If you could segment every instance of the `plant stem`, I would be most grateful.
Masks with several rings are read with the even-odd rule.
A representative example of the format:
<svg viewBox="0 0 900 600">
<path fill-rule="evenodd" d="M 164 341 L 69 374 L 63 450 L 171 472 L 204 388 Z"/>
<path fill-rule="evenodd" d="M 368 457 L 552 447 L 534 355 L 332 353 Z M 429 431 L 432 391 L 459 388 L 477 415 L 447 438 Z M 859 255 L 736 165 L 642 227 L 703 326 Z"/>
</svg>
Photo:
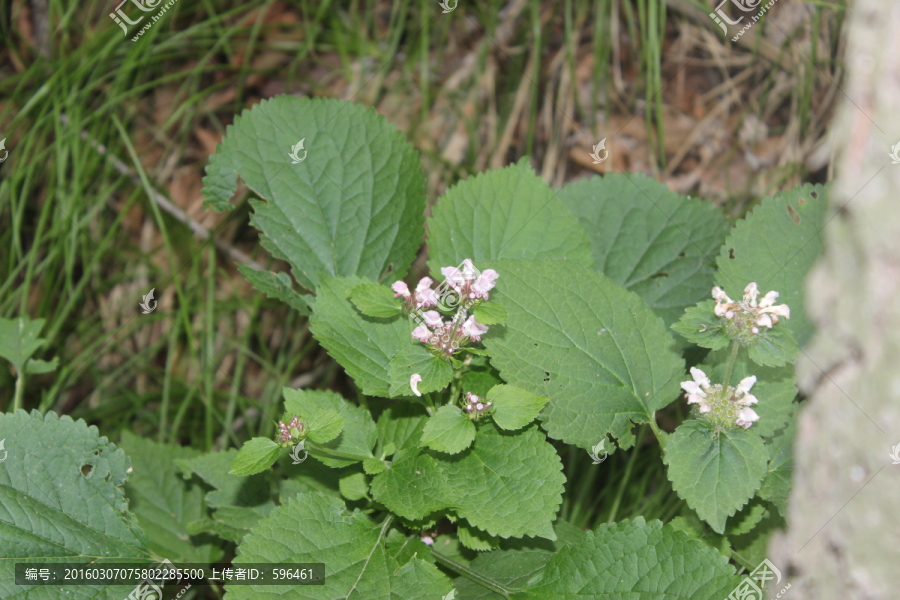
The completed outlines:
<svg viewBox="0 0 900 600">
<path fill-rule="evenodd" d="M 311 441 L 307 439 L 303 447 L 316 452 L 347 460 L 362 461 L 371 457 L 347 453 L 331 449 Z"/>
<path fill-rule="evenodd" d="M 625 471 L 624 476 L 621 482 L 607 521 L 608 524 L 614 522 L 627 484 L 629 483 L 632 470 L 638 454 L 646 429 L 640 428 L 639 432 Z M 662 446 L 665 442 L 660 442 Z"/>
<path fill-rule="evenodd" d="M 731 349 L 723 384 L 726 388 L 729 386 L 736 362 L 740 346 L 740 343 L 736 340 L 732 340 Z"/>
<path fill-rule="evenodd" d="M 655 421 L 655 413 L 649 422 L 649 424 L 657 439 L 662 449 L 664 449 L 667 441 L 665 433 L 661 431 Z"/>
<path fill-rule="evenodd" d="M 494 580 L 478 573 L 466 566 L 438 552 L 432 548 L 432 554 L 437 562 L 443 565 L 465 577 L 501 595 L 508 600 L 511 594 L 519 590 L 506 588 Z"/>
<path fill-rule="evenodd" d="M 22 405 L 22 401 L 24 393 L 24 373 L 20 371 L 17 375 L 13 407 L 13 412 L 17 411 Z"/>
</svg>

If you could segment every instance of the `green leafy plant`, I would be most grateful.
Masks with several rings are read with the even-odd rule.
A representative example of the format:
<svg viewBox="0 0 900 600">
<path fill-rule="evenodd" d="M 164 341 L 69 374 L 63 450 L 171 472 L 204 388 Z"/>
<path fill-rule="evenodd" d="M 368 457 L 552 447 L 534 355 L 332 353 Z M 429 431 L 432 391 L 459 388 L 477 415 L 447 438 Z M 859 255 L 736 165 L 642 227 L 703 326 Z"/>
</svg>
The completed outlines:
<svg viewBox="0 0 900 600">
<path fill-rule="evenodd" d="M 678 195 L 645 176 L 617 174 L 583 180 L 555 192 L 524 162 L 464 179 L 439 198 L 426 225 L 423 177 L 416 154 L 400 133 L 374 112 L 352 103 L 279 97 L 258 104 L 237 118 L 211 160 L 204 181 L 205 202 L 215 210 L 228 210 L 239 178 L 259 197 L 250 203 L 263 246 L 290 266 L 290 273 L 240 269 L 255 289 L 309 316 L 312 334 L 353 380 L 358 395 L 351 399 L 329 390 L 284 389 L 284 412 L 270 416 L 275 434 L 250 439 L 239 449 L 205 454 L 125 436 L 123 447 L 147 466 L 127 483 L 131 513 L 121 497 L 128 458 L 83 424 L 21 412 L 0 416 L 0 438 L 25 443 L 15 427 L 43 428 L 39 440 L 61 426 L 79 429 L 66 441 L 72 464 L 108 455 L 109 485 L 84 489 L 86 523 L 108 512 L 123 525 L 105 556 L 156 556 L 210 563 L 222 556 L 216 538 L 236 545 L 234 563 L 325 562 L 327 575 L 322 587 L 226 585 L 226 598 L 571 598 L 725 598 L 739 581 L 736 569 L 764 556 L 766 538 L 780 525 L 789 489 L 796 392 L 791 364 L 812 331 L 803 307 L 803 281 L 818 253 L 825 189 L 810 185 L 767 198 L 733 228 L 711 203 Z M 598 464 L 597 447 L 619 452 L 634 447 L 646 429 L 654 431 L 672 487 L 684 502 L 677 517 L 666 523 L 638 516 L 583 531 L 559 517 L 567 483 L 560 451 L 573 448 Z M 0 471 L 0 493 L 24 502 L 29 486 Z M 427 229 L 428 273 L 407 277 Z M 140 528 L 158 517 L 176 534 L 143 534 Z M 285 153 L 303 137 L 306 160 L 291 163 Z M 23 550 L 16 559 L 35 560 L 38 554 Z M 75 537 L 72 553 L 86 552 Z M 59 477 L 75 477 L 62 465 Z"/>
</svg>

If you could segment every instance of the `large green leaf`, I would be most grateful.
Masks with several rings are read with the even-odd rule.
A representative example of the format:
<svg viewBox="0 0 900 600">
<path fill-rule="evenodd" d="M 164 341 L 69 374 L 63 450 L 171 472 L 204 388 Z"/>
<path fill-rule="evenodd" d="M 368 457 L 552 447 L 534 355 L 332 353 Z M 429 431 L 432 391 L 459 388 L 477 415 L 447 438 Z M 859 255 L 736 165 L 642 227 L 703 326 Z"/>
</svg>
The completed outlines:
<svg viewBox="0 0 900 600">
<path fill-rule="evenodd" d="M 588 232 L 596 268 L 618 283 L 635 292 L 669 325 L 677 320 L 685 308 L 708 296 L 713 284 L 715 256 L 724 240 L 728 228 L 723 213 L 709 202 L 683 196 L 669 190 L 665 184 L 639 173 L 612 173 L 604 176 L 578 180 L 569 184 L 560 191 L 559 196 L 573 211 Z"/>
<path fill-rule="evenodd" d="M 379 319 L 362 315 L 351 302 L 348 297 L 351 290 L 366 281 L 355 277 L 345 278 L 323 278 L 319 287 L 310 323 L 312 331 L 318 341 L 346 370 L 364 394 L 386 397 L 390 394 L 390 371 L 391 359 L 399 350 L 412 344 L 411 329 L 407 320 L 399 317 L 392 319 Z"/>
<path fill-rule="evenodd" d="M 325 563 L 327 572 L 323 585 L 262 585 L 226 585 L 226 600 L 258 600 L 286 598 L 293 600 L 395 600 L 420 599 L 438 600 L 451 590 L 450 580 L 433 565 L 418 558 L 412 558 L 402 566 L 386 549 L 387 527 L 373 522 L 357 509 L 349 513 L 341 500 L 319 494 L 299 494 L 258 523 L 239 546 L 234 564 L 251 563 Z"/>
<path fill-rule="evenodd" d="M 130 508 L 136 515 L 141 526 L 147 533 L 149 550 L 174 562 L 211 563 L 222 557 L 222 550 L 208 540 L 190 538 L 188 524 L 207 517 L 203 499 L 207 491 L 196 482 L 186 481 L 181 477 L 176 461 L 193 459 L 201 454 L 193 449 L 170 444 L 161 444 L 137 436 L 129 432 L 124 432 L 121 446 L 131 458 L 133 471 L 126 485 Z"/>
<path fill-rule="evenodd" d="M 591 448 L 609 433 L 618 438 L 621 448 L 633 444 L 632 423 L 649 422 L 656 411 L 679 396 L 679 382 L 684 370 L 683 360 L 672 348 L 675 342 L 659 318 L 637 296 L 598 272 L 566 262 L 536 261 L 495 261 L 491 265 L 500 275 L 496 296 L 509 312 L 504 331 L 486 333 L 484 342 L 502 378 L 511 384 L 550 399 L 540 415 L 550 436 L 584 448 Z"/>
<path fill-rule="evenodd" d="M 765 444 L 761 437 L 751 431 L 740 428 L 722 432 L 716 437 L 713 430 L 699 421 L 689 420 L 680 425 L 665 447 L 664 461 L 668 466 L 668 475 L 676 492 L 718 533 L 724 532 L 726 519 L 743 506 L 759 488 L 766 471 L 768 456 Z"/>
<path fill-rule="evenodd" d="M 479 261 L 500 258 L 529 259 L 567 259 L 586 266 L 591 265 L 590 248 L 586 233 L 575 217 L 548 185 L 527 166 L 520 164 L 479 174 L 455 185 L 438 201 L 428 222 L 429 266 L 432 273 L 439 273 L 441 267 L 458 265 L 464 258 L 470 258 L 478 268 L 483 268 Z"/>
<path fill-rule="evenodd" d="M 5 458 L 0 467 L 0 598 L 58 599 L 62 594 L 56 586 L 20 586 L 14 584 L 14 567 L 15 563 L 116 562 L 150 561 L 144 532 L 139 528 L 137 518 L 128 512 L 123 487 L 131 464 L 126 454 L 82 420 L 74 421 L 68 416 L 60 417 L 51 412 L 42 416 L 36 410 L 29 414 L 21 410 L 14 413 L 0 414 L 0 436 L 5 448 L 0 457 Z M 66 587 L 66 597 L 78 599 L 92 598 L 122 600 L 134 586 L 85 585 Z"/>
<path fill-rule="evenodd" d="M 756 282 L 762 295 L 773 289 L 779 292 L 778 303 L 789 304 L 791 316 L 787 323 L 801 348 L 811 336 L 813 326 L 806 312 L 804 287 L 807 274 L 821 253 L 822 241 L 819 233 L 824 224 L 827 202 L 825 196 L 827 189 L 822 185 L 807 185 L 776 193 L 773 198 L 766 198 L 743 220 L 739 221 L 728 237 L 718 258 L 718 271 L 715 283 L 722 287 L 731 298 L 737 300 L 742 297 L 744 287 L 751 282 Z"/>
<path fill-rule="evenodd" d="M 552 522 L 558 509 L 565 480 L 558 455 L 539 430 L 533 426 L 515 434 L 503 433 L 487 420 L 479 424 L 472 447 L 452 456 L 430 450 L 407 450 L 398 454 L 390 469 L 376 476 L 371 487 L 374 498 L 405 519 L 418 520 L 442 508 L 455 508 L 455 512 L 470 524 L 492 535 L 504 537 L 536 536 L 553 539 Z"/>
<path fill-rule="evenodd" d="M 531 581 L 527 590 L 511 595 L 515 600 L 542 600 L 589 598 L 599 600 L 688 600 L 705 599 L 716 600 L 725 598 L 739 582 L 727 559 L 708 546 L 659 521 L 646 522 L 640 517 L 635 520 L 603 525 L 593 532 L 587 532 L 579 543 L 563 547 L 547 561 L 546 567 Z"/>
<path fill-rule="evenodd" d="M 273 255 L 291 263 L 296 281 L 310 290 L 318 285 L 320 272 L 335 276 L 357 275 L 377 280 L 391 267 L 393 277 L 400 277 L 407 271 L 422 240 L 425 202 L 423 177 L 417 153 L 401 133 L 373 110 L 358 104 L 331 99 L 315 99 L 280 96 L 256 104 L 235 119 L 208 165 L 204 185 L 205 202 L 217 210 L 228 210 L 238 177 L 265 201 L 253 201 L 252 224 L 263 233 L 262 243 Z M 288 154 L 301 139 L 305 146 L 297 155 L 305 158 L 295 165 Z"/>
</svg>

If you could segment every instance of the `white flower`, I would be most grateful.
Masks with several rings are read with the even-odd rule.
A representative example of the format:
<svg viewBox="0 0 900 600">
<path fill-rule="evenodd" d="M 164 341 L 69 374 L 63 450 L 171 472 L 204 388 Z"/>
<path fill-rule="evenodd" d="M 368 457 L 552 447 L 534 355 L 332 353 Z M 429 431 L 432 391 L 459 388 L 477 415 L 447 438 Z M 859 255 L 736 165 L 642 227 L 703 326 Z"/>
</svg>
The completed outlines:
<svg viewBox="0 0 900 600">
<path fill-rule="evenodd" d="M 428 277 L 424 277 L 418 282 L 415 292 L 416 308 L 422 308 L 437 305 L 439 299 L 436 292 L 431 287 L 433 280 Z"/>
<path fill-rule="evenodd" d="M 469 337 L 472 342 L 476 342 L 480 341 L 482 335 L 488 331 L 488 326 L 478 323 L 473 314 L 463 323 L 462 330 L 463 334 Z"/>
<path fill-rule="evenodd" d="M 745 287 L 744 292 L 744 300 L 748 302 L 749 306 L 756 308 L 757 304 L 756 299 L 757 299 L 759 292 L 756 282 L 751 282 Z"/>
<path fill-rule="evenodd" d="M 453 288 L 458 291 L 465 281 L 463 274 L 457 267 L 442 267 L 441 272 L 445 279 L 445 282 Z"/>
<path fill-rule="evenodd" d="M 410 386 L 414 394 L 418 397 L 422 396 L 418 389 L 418 385 L 422 380 L 422 376 L 417 373 L 413 373 L 410 378 Z"/>
<path fill-rule="evenodd" d="M 750 427 L 752 423 L 759 420 L 759 417 L 755 411 L 748 407 L 744 407 L 740 412 L 738 419 L 736 420 L 736 424 L 746 429 Z"/>
<path fill-rule="evenodd" d="M 474 282 L 472 286 L 473 293 L 478 297 L 486 299 L 488 298 L 488 293 L 495 285 L 495 281 L 499 276 L 495 270 L 486 268 Z"/>
<path fill-rule="evenodd" d="M 693 366 L 690 370 L 693 381 L 689 381 L 681 382 L 681 388 L 688 393 L 688 404 L 700 404 L 700 412 L 709 412 L 709 407 L 706 402 L 707 394 L 711 386 L 710 381 L 703 371 Z"/>
<path fill-rule="evenodd" d="M 434 544 L 434 539 L 430 536 L 426 535 L 421 538 L 421 541 L 427 545 L 429 545 L 429 546 Z"/>
<path fill-rule="evenodd" d="M 395 297 L 401 297 L 406 298 L 410 297 L 410 293 L 408 287 L 406 283 L 402 281 L 397 281 L 392 284 L 391 288 L 395 293 Z"/>
<path fill-rule="evenodd" d="M 412 337 L 420 342 L 427 343 L 431 336 L 431 332 L 426 325 L 420 325 L 414 329 L 412 333 Z"/>
<path fill-rule="evenodd" d="M 790 318 L 790 310 L 788 304 L 774 305 L 779 295 L 776 290 L 768 291 L 757 304 L 759 292 L 756 282 L 751 282 L 745 287 L 743 297 L 740 302 L 735 302 L 718 286 L 713 287 L 712 296 L 716 302 L 714 310 L 715 315 L 731 320 L 739 317 L 735 321 L 737 327 L 741 330 L 747 330 L 754 335 L 758 334 L 760 328 L 772 328 L 778 321 L 779 317 Z"/>
<path fill-rule="evenodd" d="M 434 328 L 442 324 L 443 324 L 442 315 L 436 311 L 432 310 L 423 312 L 422 316 L 425 323 L 428 327 Z"/>
</svg>

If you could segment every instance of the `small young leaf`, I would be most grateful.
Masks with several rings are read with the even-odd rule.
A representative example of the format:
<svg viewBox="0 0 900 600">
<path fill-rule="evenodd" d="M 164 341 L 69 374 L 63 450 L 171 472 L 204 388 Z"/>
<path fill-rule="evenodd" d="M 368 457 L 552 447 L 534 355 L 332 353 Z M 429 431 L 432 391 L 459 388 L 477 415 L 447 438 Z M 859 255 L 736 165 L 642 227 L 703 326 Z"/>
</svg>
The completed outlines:
<svg viewBox="0 0 900 600">
<path fill-rule="evenodd" d="M 694 306 L 688 307 L 678 321 L 673 324 L 671 328 L 683 336 L 690 342 L 705 348 L 717 350 L 729 345 L 731 340 L 726 334 L 719 318 L 714 314 L 715 300 L 705 300 Z"/>
<path fill-rule="evenodd" d="M 25 315 L 16 319 L 10 319 L 0 318 L 0 357 L 4 358 L 12 363 L 18 373 L 22 372 L 29 358 L 45 343 L 44 339 L 38 337 L 44 324 L 44 319 L 31 319 Z"/>
<path fill-rule="evenodd" d="M 458 406 L 452 405 L 444 405 L 439 408 L 435 415 L 428 419 L 421 436 L 420 445 L 429 447 L 435 450 L 451 454 L 456 454 L 469 447 L 474 439 L 476 431 L 473 422 L 464 415 Z"/>
<path fill-rule="evenodd" d="M 283 396 L 285 400 L 285 420 L 295 415 L 299 417 L 305 428 L 311 441 L 321 444 L 325 444 L 338 436 L 343 429 L 343 417 L 340 411 L 341 398 L 335 394 L 324 392 L 283 388 Z"/>
<path fill-rule="evenodd" d="M 475 318 L 479 323 L 486 325 L 502 324 L 506 320 L 507 312 L 503 306 L 495 302 L 486 302 L 476 306 L 473 311 Z"/>
<path fill-rule="evenodd" d="M 698 421 L 688 420 L 679 426 L 665 447 L 664 461 L 668 466 L 668 476 L 676 492 L 718 533 L 724 532 L 726 519 L 743 506 L 757 491 L 765 474 L 768 457 L 763 439 L 748 430 L 738 429 L 721 432 L 717 437 L 707 425 Z"/>
<path fill-rule="evenodd" d="M 373 475 L 377 474 L 385 470 L 386 466 L 382 460 L 375 458 L 368 458 L 362 462 L 363 469 L 366 474 Z"/>
<path fill-rule="evenodd" d="M 271 438 L 256 437 L 246 442 L 240 449 L 232 464 L 230 473 L 237 475 L 252 475 L 267 469 L 273 465 L 279 456 L 281 449 Z"/>
<path fill-rule="evenodd" d="M 266 271 L 260 271 L 246 265 L 238 265 L 238 270 L 255 289 L 263 293 L 268 297 L 279 300 L 298 311 L 301 315 L 308 316 L 310 313 L 309 306 L 305 298 L 294 290 L 292 281 L 286 273 L 281 272 L 277 273 Z"/>
<path fill-rule="evenodd" d="M 365 475 L 359 472 L 350 472 L 343 475 L 339 481 L 340 490 L 343 496 L 351 501 L 360 500 L 367 497 L 369 487 Z"/>
<path fill-rule="evenodd" d="M 422 378 L 418 385 L 418 390 L 421 394 L 443 390 L 449 384 L 453 376 L 453 370 L 449 362 L 436 357 L 426 350 L 424 346 L 413 343 L 411 339 L 409 344 L 401 348 L 392 358 L 390 364 L 390 397 L 414 396 L 410 383 L 410 379 L 413 374 L 418 373 Z"/>
<path fill-rule="evenodd" d="M 402 307 L 398 299 L 394 295 L 391 289 L 383 285 L 372 283 L 364 283 L 350 290 L 349 297 L 355 306 L 366 316 L 381 318 L 391 318 L 401 313 Z"/>
<path fill-rule="evenodd" d="M 549 399 L 526 391 L 511 385 L 497 385 L 488 392 L 487 398 L 493 405 L 492 417 L 500 428 L 508 430 L 519 429 L 532 422 Z"/>
<path fill-rule="evenodd" d="M 58 364 L 58 357 L 53 357 L 52 361 L 46 361 L 32 358 L 27 361 L 25 365 L 25 372 L 29 374 L 41 374 L 56 371 Z"/>
</svg>

